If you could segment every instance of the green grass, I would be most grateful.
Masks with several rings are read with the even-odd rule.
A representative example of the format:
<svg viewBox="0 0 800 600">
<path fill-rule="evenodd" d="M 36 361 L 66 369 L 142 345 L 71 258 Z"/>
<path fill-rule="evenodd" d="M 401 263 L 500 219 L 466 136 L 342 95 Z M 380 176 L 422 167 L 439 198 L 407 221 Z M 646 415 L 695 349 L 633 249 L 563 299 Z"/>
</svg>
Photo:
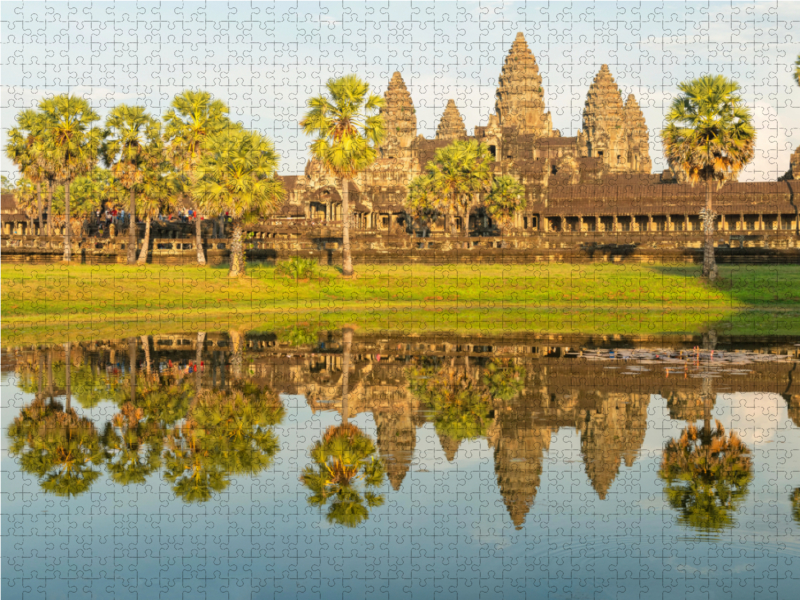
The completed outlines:
<svg viewBox="0 0 800 600">
<path fill-rule="evenodd" d="M 299 281 L 278 274 L 272 265 L 249 265 L 247 279 L 229 281 L 225 267 L 165 266 L 129 267 L 121 265 L 2 265 L 2 304 L 4 341 L 37 335 L 56 336 L 58 331 L 115 332 L 120 337 L 137 333 L 205 327 L 209 330 L 239 324 L 247 327 L 279 329 L 303 322 L 330 327 L 348 323 L 371 330 L 526 331 L 580 334 L 640 334 L 697 333 L 711 326 L 721 326 L 728 334 L 800 334 L 800 266 L 720 266 L 721 279 L 712 287 L 699 279 L 699 267 L 679 265 L 568 265 L 539 263 L 527 265 L 358 265 L 358 279 L 344 280 L 336 268 L 321 267 L 316 277 Z"/>
</svg>

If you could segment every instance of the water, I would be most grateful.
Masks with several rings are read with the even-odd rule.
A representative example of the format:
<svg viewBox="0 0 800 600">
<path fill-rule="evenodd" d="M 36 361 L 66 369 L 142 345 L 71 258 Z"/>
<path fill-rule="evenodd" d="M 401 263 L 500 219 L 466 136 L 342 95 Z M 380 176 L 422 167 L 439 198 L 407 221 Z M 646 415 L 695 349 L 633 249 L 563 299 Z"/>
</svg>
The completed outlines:
<svg viewBox="0 0 800 600">
<path fill-rule="evenodd" d="M 535 338 L 396 337 L 296 331 L 271 333 L 210 332 L 3 349 L 2 593 L 4 598 L 597 598 L 790 598 L 800 583 L 800 386 L 797 345 L 718 345 L 714 354 L 689 344 L 566 345 Z M 718 437 L 704 439 L 706 421 Z"/>
</svg>

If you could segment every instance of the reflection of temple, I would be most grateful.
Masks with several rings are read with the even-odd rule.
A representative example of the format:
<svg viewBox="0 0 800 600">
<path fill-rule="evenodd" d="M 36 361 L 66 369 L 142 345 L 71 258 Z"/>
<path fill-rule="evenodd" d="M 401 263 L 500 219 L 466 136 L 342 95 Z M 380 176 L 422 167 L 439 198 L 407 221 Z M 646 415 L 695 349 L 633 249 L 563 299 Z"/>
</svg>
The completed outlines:
<svg viewBox="0 0 800 600">
<path fill-rule="evenodd" d="M 409 364 L 425 358 L 452 366 L 457 377 L 473 379 L 493 358 L 511 359 L 526 370 L 525 382 L 518 396 L 506 401 L 495 400 L 485 439 L 494 452 L 494 465 L 499 490 L 513 524 L 521 528 L 535 500 L 551 440 L 560 428 L 574 428 L 580 437 L 580 448 L 588 480 L 602 500 L 612 489 L 623 463 L 631 468 L 645 437 L 651 393 L 666 397 L 671 417 L 694 421 L 703 416 L 703 395 L 730 392 L 763 392 L 783 394 L 794 423 L 800 427 L 800 383 L 791 378 L 794 362 L 752 362 L 749 375 L 714 378 L 667 376 L 660 364 L 634 377 L 608 367 L 608 362 L 583 360 L 578 351 L 535 336 L 511 338 L 374 337 L 357 335 L 352 344 L 348 402 L 348 414 L 372 413 L 377 429 L 377 446 L 393 489 L 400 490 L 414 459 L 418 429 L 434 418 L 410 392 L 406 375 Z M 234 335 L 212 333 L 202 336 L 153 336 L 136 340 L 135 353 L 138 366 L 155 369 L 169 361 L 180 366 L 191 360 L 204 364 L 196 382 L 200 388 L 228 386 L 234 374 L 232 364 L 243 365 L 241 378 L 281 393 L 304 395 L 312 411 L 341 411 L 343 347 L 338 333 L 320 335 L 316 344 L 292 346 L 272 334 Z M 129 360 L 129 342 L 74 343 L 71 348 L 71 363 L 77 368 L 81 364 L 100 365 Z M 14 362 L 19 370 L 36 368 L 40 363 L 35 351 L 4 351 L 4 358 Z M 454 461 L 460 441 L 440 434 L 440 443 L 447 461 Z M 55 361 L 63 361 L 63 346 L 54 349 Z M 779 350 L 797 358 L 798 347 Z"/>
</svg>

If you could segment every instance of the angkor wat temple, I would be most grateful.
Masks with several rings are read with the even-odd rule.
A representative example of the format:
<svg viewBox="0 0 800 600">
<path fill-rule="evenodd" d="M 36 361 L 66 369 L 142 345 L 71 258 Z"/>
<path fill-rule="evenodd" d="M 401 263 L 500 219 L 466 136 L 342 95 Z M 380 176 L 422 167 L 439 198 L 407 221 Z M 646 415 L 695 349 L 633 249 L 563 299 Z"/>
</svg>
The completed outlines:
<svg viewBox="0 0 800 600">
<path fill-rule="evenodd" d="M 513 174 L 526 186 L 527 207 L 516 215 L 511 228 L 513 236 L 574 232 L 625 233 L 702 231 L 699 212 L 704 205 L 704 187 L 681 184 L 672 172 L 651 174 L 650 141 L 645 119 L 634 94 L 624 98 L 607 65 L 601 67 L 587 93 L 583 114 L 583 129 L 574 137 L 561 137 L 545 107 L 545 93 L 536 59 L 519 32 L 503 64 L 497 91 L 495 110 L 485 125 L 477 127 L 470 137 L 455 102 L 449 99 L 433 140 L 417 134 L 417 122 L 413 100 L 400 73 L 394 72 L 385 95 L 386 106 L 381 109 L 388 135 L 379 149 L 379 159 L 351 185 L 353 222 L 357 230 L 412 233 L 402 205 L 410 180 L 421 173 L 437 150 L 458 139 L 475 139 L 486 144 L 495 158 L 495 174 Z M 715 209 L 720 215 L 719 232 L 796 231 L 798 227 L 794 175 L 800 177 L 800 156 L 795 155 L 786 181 L 766 183 L 728 183 L 715 195 Z M 310 160 L 303 176 L 283 177 L 290 198 L 283 209 L 283 217 L 335 223 L 341 220 L 341 186 Z M 481 233 L 493 228 L 475 197 L 469 220 L 470 232 Z M 442 218 L 431 230 L 443 231 Z"/>
</svg>

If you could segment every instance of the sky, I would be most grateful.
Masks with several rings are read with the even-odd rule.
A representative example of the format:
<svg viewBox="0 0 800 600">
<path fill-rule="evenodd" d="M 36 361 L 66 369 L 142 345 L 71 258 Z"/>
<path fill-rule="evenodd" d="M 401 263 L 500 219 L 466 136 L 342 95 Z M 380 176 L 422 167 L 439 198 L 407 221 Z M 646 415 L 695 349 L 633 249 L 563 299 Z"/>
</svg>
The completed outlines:
<svg viewBox="0 0 800 600">
<path fill-rule="evenodd" d="M 743 97 L 752 110 L 758 135 L 754 160 L 740 177 L 740 181 L 770 181 L 787 172 L 791 153 L 800 143 L 800 88 L 793 81 L 793 63 L 800 50 L 800 3 L 784 2 L 571 2 L 390 2 L 152 2 L 1 2 L 0 11 L 2 41 L 0 105 L 0 142 L 4 146 L 17 113 L 50 95 L 68 92 L 86 97 L 103 119 L 116 104 L 141 104 L 159 118 L 167 111 L 174 95 L 185 89 L 205 89 L 228 104 L 232 118 L 272 139 L 282 157 L 280 174 L 302 174 L 310 142 L 298 128 L 309 96 L 320 94 L 327 79 L 353 72 L 369 83 L 373 91 L 383 93 L 394 70 L 402 74 L 417 110 L 418 133 L 432 138 L 448 99 L 454 99 L 464 118 L 469 134 L 494 111 L 494 96 L 501 68 L 516 33 L 522 31 L 540 67 L 547 109 L 564 137 L 577 135 L 588 88 L 601 65 L 607 64 L 625 96 L 632 92 L 641 104 L 649 130 L 654 173 L 666 168 L 659 133 L 678 84 L 707 73 L 728 75 L 741 85 Z M 17 177 L 13 164 L 3 155 L 0 166 L 3 175 Z"/>
</svg>

